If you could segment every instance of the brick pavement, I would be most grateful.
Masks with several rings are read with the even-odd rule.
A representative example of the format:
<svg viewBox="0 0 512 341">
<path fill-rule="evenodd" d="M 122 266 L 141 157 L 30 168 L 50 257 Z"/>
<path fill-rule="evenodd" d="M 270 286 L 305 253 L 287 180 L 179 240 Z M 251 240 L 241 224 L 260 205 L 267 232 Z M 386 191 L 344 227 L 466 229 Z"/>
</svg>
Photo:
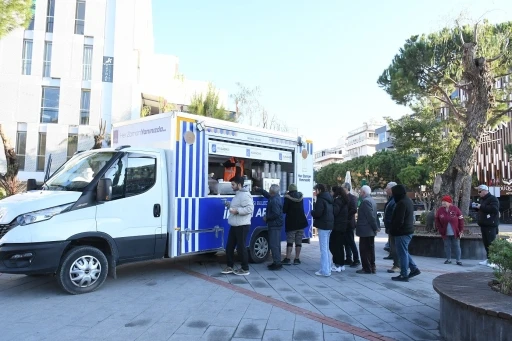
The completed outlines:
<svg viewBox="0 0 512 341">
<path fill-rule="evenodd" d="M 60 291 L 52 277 L 32 277 L 0 274 L 0 296 L 3 308 L 0 314 L 1 340 L 72 340 L 78 338 L 85 340 L 234 340 L 391 340 L 439 340 L 439 298 L 432 288 L 432 279 L 442 273 L 459 271 L 492 270 L 478 265 L 478 261 L 464 261 L 464 267 L 443 264 L 444 259 L 413 257 L 423 273 L 407 283 L 392 282 L 386 270 L 391 262 L 382 259 L 387 253 L 382 250 L 386 237 L 382 233 L 377 240 L 377 275 L 359 275 L 351 268 L 327 278 L 314 276 L 319 263 L 318 243 L 314 241 L 309 245 L 304 245 L 301 259 L 304 264 L 287 266 L 282 271 L 270 272 L 264 264 L 251 264 L 251 276 L 221 275 L 225 259 L 221 253 L 216 256 L 192 256 L 169 260 L 160 260 L 123 266 L 118 269 L 118 280 L 109 279 L 99 291 L 85 295 L 71 296 Z"/>
</svg>

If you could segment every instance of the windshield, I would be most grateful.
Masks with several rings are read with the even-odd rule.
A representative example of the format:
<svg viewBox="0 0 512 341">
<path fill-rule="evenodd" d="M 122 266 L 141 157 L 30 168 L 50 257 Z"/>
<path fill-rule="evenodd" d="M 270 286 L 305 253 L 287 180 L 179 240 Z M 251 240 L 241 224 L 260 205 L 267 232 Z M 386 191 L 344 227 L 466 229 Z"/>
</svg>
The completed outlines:
<svg viewBox="0 0 512 341">
<path fill-rule="evenodd" d="M 49 190 L 76 191 L 82 191 L 93 179 L 116 153 L 115 151 L 107 152 L 90 151 L 88 152 L 83 152 L 74 156 L 47 181 L 42 189 Z"/>
</svg>

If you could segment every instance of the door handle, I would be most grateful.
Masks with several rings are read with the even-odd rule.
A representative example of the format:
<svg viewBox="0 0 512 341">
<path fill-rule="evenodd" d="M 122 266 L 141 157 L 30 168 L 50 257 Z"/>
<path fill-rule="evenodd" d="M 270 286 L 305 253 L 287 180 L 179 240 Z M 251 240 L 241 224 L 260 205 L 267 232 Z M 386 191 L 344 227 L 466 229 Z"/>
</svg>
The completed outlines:
<svg viewBox="0 0 512 341">
<path fill-rule="evenodd" d="M 160 217 L 161 213 L 161 208 L 160 204 L 154 204 L 153 211 L 154 218 L 155 217 Z"/>
</svg>

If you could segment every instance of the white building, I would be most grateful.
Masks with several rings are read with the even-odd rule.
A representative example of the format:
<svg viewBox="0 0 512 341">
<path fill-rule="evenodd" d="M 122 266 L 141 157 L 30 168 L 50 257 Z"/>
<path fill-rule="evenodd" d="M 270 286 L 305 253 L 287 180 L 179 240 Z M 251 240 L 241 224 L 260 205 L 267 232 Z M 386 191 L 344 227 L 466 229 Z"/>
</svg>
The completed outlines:
<svg viewBox="0 0 512 341">
<path fill-rule="evenodd" d="M 162 96 L 172 103 L 188 104 L 194 93 L 205 93 L 208 83 L 174 79 L 178 68 L 178 57 L 154 54 L 152 11 L 151 0 L 37 0 L 33 22 L 27 30 L 19 29 L 0 39 L 0 122 L 16 148 L 20 165 L 19 179 L 35 178 L 41 182 L 48 157 L 52 155 L 52 172 L 78 150 L 89 149 L 93 146 L 93 135 L 97 133 L 100 121 L 106 121 L 106 131 L 108 135 L 112 123 L 140 117 L 143 94 L 148 93 L 154 96 Z M 5 172 L 5 157 L 0 152 L 0 172 Z M 227 94 L 221 91 L 219 97 L 224 105 L 227 101 Z"/>
<path fill-rule="evenodd" d="M 373 155 L 376 151 L 376 147 L 379 142 L 378 137 L 376 130 L 386 124 L 385 122 L 379 121 L 373 119 L 368 122 L 364 122 L 362 126 L 349 132 L 347 136 L 346 143 L 346 154 L 344 154 L 345 161 L 347 161 L 360 156 L 369 156 Z"/>
<path fill-rule="evenodd" d="M 333 163 L 342 163 L 344 160 L 344 155 L 346 151 L 346 137 L 342 136 L 338 141 L 336 147 L 321 150 L 314 153 L 314 164 L 313 166 L 316 171 L 320 170 L 321 168 Z"/>
</svg>

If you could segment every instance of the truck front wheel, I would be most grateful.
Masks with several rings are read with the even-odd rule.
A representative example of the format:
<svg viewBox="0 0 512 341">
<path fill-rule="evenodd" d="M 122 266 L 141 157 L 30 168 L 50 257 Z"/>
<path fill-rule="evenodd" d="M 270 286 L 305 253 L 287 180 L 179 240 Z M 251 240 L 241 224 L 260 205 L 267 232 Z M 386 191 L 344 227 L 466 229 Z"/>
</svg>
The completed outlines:
<svg viewBox="0 0 512 341">
<path fill-rule="evenodd" d="M 89 246 L 81 246 L 69 250 L 64 256 L 57 272 L 57 279 L 58 283 L 62 289 L 71 294 L 80 294 L 92 292 L 100 287 L 106 279 L 108 272 L 108 264 L 106 256 L 97 248 Z"/>
<path fill-rule="evenodd" d="M 270 252 L 269 247 L 268 235 L 265 231 L 257 235 L 251 242 L 249 248 L 249 257 L 251 262 L 256 263 L 261 263 L 266 260 Z"/>
</svg>

